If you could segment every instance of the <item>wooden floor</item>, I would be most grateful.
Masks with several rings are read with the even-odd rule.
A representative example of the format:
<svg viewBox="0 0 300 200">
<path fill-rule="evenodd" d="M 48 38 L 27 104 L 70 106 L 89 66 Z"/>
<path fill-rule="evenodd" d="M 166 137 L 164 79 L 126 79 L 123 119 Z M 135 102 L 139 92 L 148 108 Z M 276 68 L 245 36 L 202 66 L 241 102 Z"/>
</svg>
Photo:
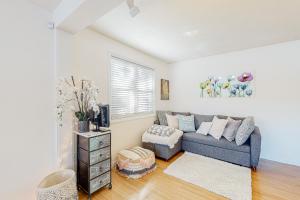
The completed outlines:
<svg viewBox="0 0 300 200">
<path fill-rule="evenodd" d="M 138 180 L 129 180 L 119 175 L 115 171 L 112 173 L 113 181 L 113 186 L 112 190 L 104 189 L 96 193 L 92 196 L 92 200 L 203 200 L 226 199 L 218 195 L 210 192 L 202 188 L 164 174 L 163 171 L 167 166 L 178 158 L 182 154 L 179 154 L 168 162 L 157 160 L 158 168 L 152 173 Z M 272 200 L 280 200 L 284 199 L 289 200 L 300 200 L 300 167 L 288 165 L 266 160 L 261 160 L 256 172 L 252 172 L 252 179 L 253 199 Z M 86 195 L 80 192 L 80 200 L 88 199 Z"/>
</svg>

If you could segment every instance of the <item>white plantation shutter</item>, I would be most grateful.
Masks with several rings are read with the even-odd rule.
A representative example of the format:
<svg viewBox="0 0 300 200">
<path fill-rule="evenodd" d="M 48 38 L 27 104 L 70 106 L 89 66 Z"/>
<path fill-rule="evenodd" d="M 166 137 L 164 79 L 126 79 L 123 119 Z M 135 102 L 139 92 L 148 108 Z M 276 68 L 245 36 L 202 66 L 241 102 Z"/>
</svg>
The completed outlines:
<svg viewBox="0 0 300 200">
<path fill-rule="evenodd" d="M 111 115 L 112 119 L 116 119 L 134 116 L 136 115 L 147 114 L 153 113 L 154 107 L 154 73 L 153 69 L 139 65 L 123 59 L 112 56 L 111 61 Z"/>
</svg>

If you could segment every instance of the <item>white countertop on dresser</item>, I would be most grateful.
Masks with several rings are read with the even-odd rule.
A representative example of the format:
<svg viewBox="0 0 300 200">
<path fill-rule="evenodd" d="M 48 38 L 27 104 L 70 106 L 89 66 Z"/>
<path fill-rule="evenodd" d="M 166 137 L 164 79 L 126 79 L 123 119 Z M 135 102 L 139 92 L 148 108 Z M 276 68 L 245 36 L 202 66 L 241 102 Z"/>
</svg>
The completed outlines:
<svg viewBox="0 0 300 200">
<path fill-rule="evenodd" d="M 105 130 L 107 131 L 99 132 L 94 132 L 92 131 L 84 133 L 74 132 L 74 133 L 83 137 L 86 137 L 87 138 L 99 136 L 107 134 L 111 132 L 110 130 Z"/>
</svg>

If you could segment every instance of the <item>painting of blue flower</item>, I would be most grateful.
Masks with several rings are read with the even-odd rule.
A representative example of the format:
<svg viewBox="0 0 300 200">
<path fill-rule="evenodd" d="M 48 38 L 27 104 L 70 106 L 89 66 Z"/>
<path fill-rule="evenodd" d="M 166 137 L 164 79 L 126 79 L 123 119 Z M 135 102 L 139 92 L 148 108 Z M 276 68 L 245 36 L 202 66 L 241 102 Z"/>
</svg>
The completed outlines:
<svg viewBox="0 0 300 200">
<path fill-rule="evenodd" d="M 205 97 L 210 97 L 214 98 L 219 97 L 251 97 L 253 94 L 252 82 L 254 79 L 253 73 L 245 72 L 244 73 L 237 75 L 239 76 L 231 75 L 224 79 L 220 77 L 216 78 L 212 76 L 208 77 L 208 79 L 200 83 L 200 88 L 201 90 L 200 97 L 204 98 Z"/>
</svg>

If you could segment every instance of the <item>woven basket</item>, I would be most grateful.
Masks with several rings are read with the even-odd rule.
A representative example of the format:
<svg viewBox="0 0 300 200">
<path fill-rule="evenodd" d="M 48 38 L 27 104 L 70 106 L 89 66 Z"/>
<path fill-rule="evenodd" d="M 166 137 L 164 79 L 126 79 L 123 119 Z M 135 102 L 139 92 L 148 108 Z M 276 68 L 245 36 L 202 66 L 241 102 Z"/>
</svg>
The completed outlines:
<svg viewBox="0 0 300 200">
<path fill-rule="evenodd" d="M 48 176 L 42 180 L 37 189 L 37 200 L 78 200 L 78 193 L 76 185 L 76 179 L 75 172 L 72 170 L 62 170 L 53 173 Z"/>
</svg>

